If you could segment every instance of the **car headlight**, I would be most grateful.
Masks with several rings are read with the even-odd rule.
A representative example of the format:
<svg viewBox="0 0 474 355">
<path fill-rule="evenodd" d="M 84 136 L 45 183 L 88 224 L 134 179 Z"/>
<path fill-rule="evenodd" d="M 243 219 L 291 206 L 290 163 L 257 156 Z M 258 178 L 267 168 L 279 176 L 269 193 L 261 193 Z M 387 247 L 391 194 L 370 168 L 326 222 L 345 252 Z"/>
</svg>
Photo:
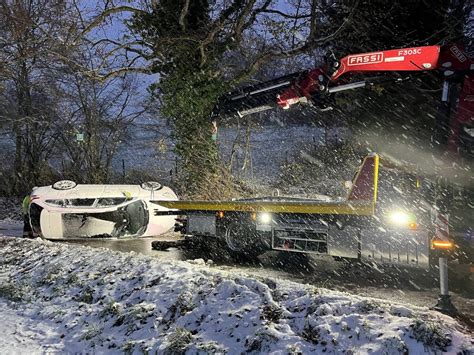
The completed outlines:
<svg viewBox="0 0 474 355">
<path fill-rule="evenodd" d="M 257 218 L 258 218 L 258 222 L 261 224 L 269 224 L 272 220 L 272 215 L 270 213 L 262 212 L 264 213 L 260 213 Z"/>
<path fill-rule="evenodd" d="M 416 219 L 414 215 L 405 211 L 397 210 L 398 211 L 393 211 L 388 214 L 388 219 L 389 223 L 397 227 L 402 228 L 416 229 L 417 228 Z"/>
</svg>

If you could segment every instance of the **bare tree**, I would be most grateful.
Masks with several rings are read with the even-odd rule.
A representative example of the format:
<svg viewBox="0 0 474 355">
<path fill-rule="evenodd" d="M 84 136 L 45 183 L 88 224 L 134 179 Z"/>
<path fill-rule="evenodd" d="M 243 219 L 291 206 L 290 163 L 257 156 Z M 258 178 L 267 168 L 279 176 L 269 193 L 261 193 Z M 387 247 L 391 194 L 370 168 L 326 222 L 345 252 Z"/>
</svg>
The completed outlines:
<svg viewBox="0 0 474 355">
<path fill-rule="evenodd" d="M 0 63 L 3 63 L 0 78 L 3 88 L 0 92 L 9 108 L 2 116 L 1 120 L 10 124 L 14 135 L 15 144 L 14 165 L 17 191 L 26 189 L 28 184 L 37 184 L 42 165 L 51 149 L 54 139 L 50 132 L 56 118 L 54 97 L 57 93 L 53 78 L 55 70 L 63 65 L 63 59 L 73 46 L 72 40 L 76 29 L 73 10 L 65 1 L 33 0 L 18 1 L 0 0 Z"/>
<path fill-rule="evenodd" d="M 144 111 L 145 104 L 136 100 L 139 94 L 132 74 L 124 73 L 110 76 L 110 80 L 97 77 L 96 72 L 114 71 L 117 66 L 124 66 L 124 61 L 133 66 L 133 62 L 119 53 L 112 55 L 109 51 L 110 47 L 93 43 L 82 35 L 89 32 L 86 27 L 91 15 L 91 3 L 85 2 L 80 3 L 58 0 L 0 0 L 0 127 L 9 130 L 14 138 L 14 157 L 13 167 L 16 192 L 25 191 L 33 185 L 49 181 L 50 177 L 43 176 L 45 171 L 53 171 L 48 161 L 59 154 L 69 162 L 67 169 L 72 170 L 72 175 L 85 182 L 103 182 L 108 180 L 112 160 L 129 124 Z M 99 31 L 100 27 L 94 26 L 94 31 Z"/>
<path fill-rule="evenodd" d="M 111 78 L 106 81 L 98 80 L 83 72 L 72 72 L 63 76 L 64 88 L 66 94 L 63 129 L 60 135 L 64 149 L 61 155 L 71 163 L 66 168 L 74 178 L 87 183 L 104 183 L 109 181 L 112 161 L 120 144 L 127 137 L 127 130 L 132 122 L 147 110 L 147 102 L 135 100 L 140 95 L 139 88 L 134 76 L 125 74 Z M 82 52 L 76 56 L 76 61 L 84 68 L 88 68 L 93 71 L 98 62 L 102 66 L 100 53 L 84 45 Z"/>
</svg>

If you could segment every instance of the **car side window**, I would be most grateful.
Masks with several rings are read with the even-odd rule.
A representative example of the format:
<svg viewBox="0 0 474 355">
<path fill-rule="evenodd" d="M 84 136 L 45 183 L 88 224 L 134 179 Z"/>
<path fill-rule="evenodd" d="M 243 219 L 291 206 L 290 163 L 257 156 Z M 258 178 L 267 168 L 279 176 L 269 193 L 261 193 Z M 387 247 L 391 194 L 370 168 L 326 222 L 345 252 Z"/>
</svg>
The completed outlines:
<svg viewBox="0 0 474 355">
<path fill-rule="evenodd" d="M 66 200 L 67 202 L 66 206 L 81 207 L 91 207 L 93 206 L 96 199 L 94 198 L 78 198 L 74 199 L 70 199 Z"/>
<path fill-rule="evenodd" d="M 111 197 L 113 198 L 99 198 L 96 207 L 103 207 L 114 206 L 118 205 L 127 201 L 127 198 L 125 197 L 115 197 L 117 198 Z"/>
<path fill-rule="evenodd" d="M 64 207 L 66 205 L 66 201 L 65 200 L 55 199 L 53 200 L 45 200 L 45 203 L 52 206 L 59 207 Z"/>
</svg>

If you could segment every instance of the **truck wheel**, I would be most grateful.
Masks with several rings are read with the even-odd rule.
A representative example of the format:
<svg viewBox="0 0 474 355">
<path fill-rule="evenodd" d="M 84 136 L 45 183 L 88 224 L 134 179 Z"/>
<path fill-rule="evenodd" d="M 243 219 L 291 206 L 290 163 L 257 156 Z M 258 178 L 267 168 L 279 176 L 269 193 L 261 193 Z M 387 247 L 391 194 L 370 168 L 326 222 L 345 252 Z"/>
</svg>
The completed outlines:
<svg viewBox="0 0 474 355">
<path fill-rule="evenodd" d="M 230 223 L 227 227 L 225 233 L 225 242 L 228 249 L 232 258 L 240 260 L 245 259 L 254 259 L 258 256 L 264 252 L 264 250 L 261 243 L 251 230 L 241 224 L 237 223 Z"/>
<path fill-rule="evenodd" d="M 60 180 L 62 181 L 55 182 L 52 186 L 53 189 L 58 190 L 68 190 L 73 188 L 77 186 L 77 183 L 71 180 Z"/>
<path fill-rule="evenodd" d="M 214 261 L 228 261 L 226 246 L 223 240 L 214 237 L 204 236 L 186 236 L 186 248 L 183 248 L 183 254 L 186 258 L 191 259 L 202 258 L 206 259 L 210 259 Z"/>
</svg>

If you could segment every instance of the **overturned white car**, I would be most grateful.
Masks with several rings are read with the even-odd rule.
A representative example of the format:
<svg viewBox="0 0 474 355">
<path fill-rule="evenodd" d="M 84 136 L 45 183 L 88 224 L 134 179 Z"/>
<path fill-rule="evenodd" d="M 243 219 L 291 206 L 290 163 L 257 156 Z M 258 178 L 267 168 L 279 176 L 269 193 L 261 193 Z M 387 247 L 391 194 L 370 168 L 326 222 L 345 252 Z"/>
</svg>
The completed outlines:
<svg viewBox="0 0 474 355">
<path fill-rule="evenodd" d="M 156 236 L 169 230 L 174 226 L 175 220 L 173 215 L 166 215 L 167 208 L 151 203 L 150 200 L 178 200 L 177 196 L 171 189 L 156 182 L 147 182 L 140 185 L 80 185 L 68 180 L 63 180 L 52 185 L 34 188 L 30 195 L 29 218 L 33 236 L 48 239 L 107 238 L 132 238 Z M 162 214 L 156 217 L 154 211 L 158 211 Z"/>
</svg>

